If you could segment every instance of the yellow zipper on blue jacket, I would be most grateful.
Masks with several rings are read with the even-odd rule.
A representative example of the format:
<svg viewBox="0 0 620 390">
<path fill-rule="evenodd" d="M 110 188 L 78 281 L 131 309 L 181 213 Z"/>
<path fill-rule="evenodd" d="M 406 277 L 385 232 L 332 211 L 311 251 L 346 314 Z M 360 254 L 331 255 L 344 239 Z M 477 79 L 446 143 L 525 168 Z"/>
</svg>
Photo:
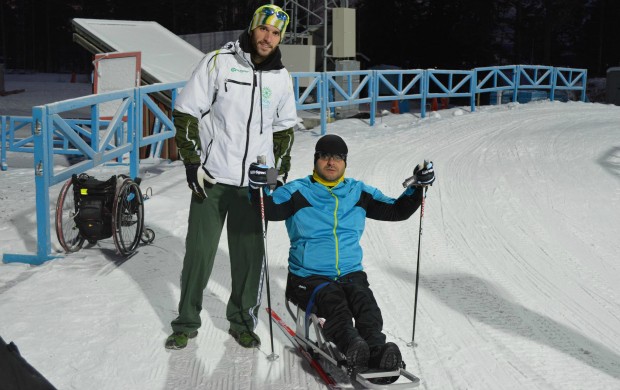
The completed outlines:
<svg viewBox="0 0 620 390">
<path fill-rule="evenodd" d="M 334 218 L 333 233 L 335 241 L 335 256 L 336 260 L 335 264 L 338 277 L 336 279 L 340 276 L 341 273 L 339 267 L 339 242 L 337 232 L 338 220 L 337 213 L 339 205 L 339 201 L 338 197 L 334 194 L 330 188 L 327 188 L 330 194 L 335 199 Z"/>
</svg>

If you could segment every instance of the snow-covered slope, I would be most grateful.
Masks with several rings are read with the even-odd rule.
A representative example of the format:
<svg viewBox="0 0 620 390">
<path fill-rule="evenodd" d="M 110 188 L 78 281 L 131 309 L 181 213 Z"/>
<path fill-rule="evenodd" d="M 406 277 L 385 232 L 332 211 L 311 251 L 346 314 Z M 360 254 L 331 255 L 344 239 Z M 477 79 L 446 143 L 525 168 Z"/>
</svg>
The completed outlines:
<svg viewBox="0 0 620 390">
<path fill-rule="evenodd" d="M 438 181 L 428 190 L 422 239 L 420 285 L 414 349 L 406 346 L 411 340 L 419 213 L 407 221 L 395 223 L 369 221 L 363 241 L 366 271 L 383 313 L 387 337 L 400 345 L 408 369 L 422 378 L 422 389 L 620 389 L 620 107 L 598 104 L 541 102 L 481 108 L 474 113 L 459 109 L 441 111 L 424 120 L 409 114 L 383 116 L 373 128 L 357 118 L 330 123 L 328 132 L 343 135 L 350 148 L 346 175 L 361 179 L 394 197 L 402 192 L 401 183 L 424 158 L 434 160 Z M 284 336 L 274 327 L 276 362 L 270 362 L 269 328 L 265 311 L 257 331 L 264 343 L 260 349 L 243 350 L 228 335 L 225 311 L 230 281 L 225 232 L 205 296 L 202 329 L 185 350 L 169 351 L 162 347 L 176 313 L 190 193 L 181 164 L 150 160 L 142 164 L 143 188 L 152 187 L 153 195 L 146 203 L 146 223 L 156 231 L 156 241 L 124 263 L 113 254 L 113 242 L 105 242 L 37 267 L 18 264 L 0 264 L 0 337 L 16 343 L 27 360 L 60 389 L 319 389 L 323 386 L 288 345 Z M 4 254 L 36 251 L 33 174 L 27 163 L 0 173 L 0 249 Z M 283 304 L 288 241 L 283 223 L 272 223 L 268 234 L 272 306 L 289 320 Z M 291 178 L 311 173 L 313 147 L 320 134 L 314 130 L 296 133 Z M 100 177 L 110 176 L 115 168 L 106 167 L 91 172 Z M 55 201 L 60 185 L 53 187 L 50 198 Z M 9 154 L 14 161 L 28 157 Z"/>
</svg>

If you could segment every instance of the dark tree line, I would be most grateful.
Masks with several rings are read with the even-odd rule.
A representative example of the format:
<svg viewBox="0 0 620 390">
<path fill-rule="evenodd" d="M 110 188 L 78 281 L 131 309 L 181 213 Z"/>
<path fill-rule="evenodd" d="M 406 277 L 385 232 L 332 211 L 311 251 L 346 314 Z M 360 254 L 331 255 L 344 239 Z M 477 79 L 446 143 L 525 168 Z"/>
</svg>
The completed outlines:
<svg viewBox="0 0 620 390">
<path fill-rule="evenodd" d="M 620 65 L 620 0 L 349 0 L 357 10 L 357 50 L 370 60 L 369 65 L 387 64 L 410 68 L 469 69 L 473 67 L 507 64 L 533 64 L 587 68 L 591 76 L 604 75 L 608 67 Z M 91 70 L 91 55 L 72 41 L 71 19 L 80 18 L 156 21 L 176 34 L 182 34 L 239 29 L 246 27 L 255 8 L 267 0 L 4 0 L 0 0 L 0 60 L 7 68 L 54 72 L 87 72 Z"/>
<path fill-rule="evenodd" d="M 176 34 L 184 34 L 239 29 L 247 26 L 254 10 L 258 5 L 268 2 L 257 0 L 227 0 L 223 1 L 207 0 L 0 0 L 0 62 L 4 62 L 7 69 L 23 69 L 47 72 L 89 72 L 91 68 L 91 55 L 72 40 L 72 30 L 71 19 L 76 18 L 155 21 Z"/>
<path fill-rule="evenodd" d="M 620 0 L 452 0 L 448 1 L 426 0 L 358 0 L 357 5 L 359 18 L 358 41 L 358 50 L 370 58 L 371 62 L 390 64 L 408 68 L 433 68 L 469 69 L 475 67 L 508 64 L 525 64 L 562 66 L 588 69 L 591 76 L 603 76 L 609 66 L 620 66 Z"/>
</svg>

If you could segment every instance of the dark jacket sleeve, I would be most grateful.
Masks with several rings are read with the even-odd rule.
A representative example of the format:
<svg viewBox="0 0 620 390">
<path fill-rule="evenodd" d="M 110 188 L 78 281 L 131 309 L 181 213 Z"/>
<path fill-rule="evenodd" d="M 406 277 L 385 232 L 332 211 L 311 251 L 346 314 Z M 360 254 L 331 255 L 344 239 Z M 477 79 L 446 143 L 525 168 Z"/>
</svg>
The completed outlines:
<svg viewBox="0 0 620 390">
<path fill-rule="evenodd" d="M 291 150 L 294 140 L 294 128 L 290 128 L 285 130 L 274 132 L 273 135 L 274 152 L 275 164 L 279 174 L 286 177 L 291 167 Z"/>
<path fill-rule="evenodd" d="M 263 195 L 263 200 L 265 215 L 265 219 L 272 221 L 280 221 L 285 220 L 292 216 L 301 208 L 310 206 L 309 202 L 297 190 L 292 194 L 289 199 L 282 203 L 276 204 L 273 200 L 271 191 L 266 190 Z M 252 189 L 250 186 L 250 194 L 251 202 L 256 211 L 260 214 L 261 212 L 260 189 Z M 278 188 L 274 191 L 285 191 L 287 190 Z"/>
<path fill-rule="evenodd" d="M 386 221 L 400 221 L 408 219 L 421 205 L 423 193 L 423 189 L 412 189 L 413 193 L 408 194 L 408 190 L 404 192 L 401 196 L 392 203 L 384 202 L 373 198 L 371 193 L 363 192 L 358 204 L 366 209 L 367 217 L 372 219 Z"/>
<path fill-rule="evenodd" d="M 198 123 L 198 119 L 191 115 L 174 109 L 172 114 L 176 131 L 175 135 L 175 139 L 179 154 L 184 164 L 196 164 L 200 163 L 200 155 L 201 143 L 199 135 Z"/>
</svg>

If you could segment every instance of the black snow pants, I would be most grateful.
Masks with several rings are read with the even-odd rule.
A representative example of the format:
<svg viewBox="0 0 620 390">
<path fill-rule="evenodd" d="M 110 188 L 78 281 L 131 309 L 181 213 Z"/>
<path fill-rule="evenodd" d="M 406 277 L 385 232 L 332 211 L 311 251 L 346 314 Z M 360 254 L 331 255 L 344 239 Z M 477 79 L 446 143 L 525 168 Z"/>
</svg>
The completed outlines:
<svg viewBox="0 0 620 390">
<path fill-rule="evenodd" d="M 369 286 L 366 273 L 362 271 L 358 271 L 346 275 L 335 280 L 322 276 L 299 277 L 289 272 L 287 281 L 286 296 L 290 301 L 307 311 L 309 302 L 316 288 L 320 287 L 313 297 L 313 305 L 310 309 L 320 318 L 324 318 L 323 331 L 324 337 L 335 344 L 341 352 L 346 353 L 350 341 L 358 335 L 365 339 L 370 348 L 385 344 L 386 336 L 382 333 L 383 321 L 380 309 Z"/>
</svg>

